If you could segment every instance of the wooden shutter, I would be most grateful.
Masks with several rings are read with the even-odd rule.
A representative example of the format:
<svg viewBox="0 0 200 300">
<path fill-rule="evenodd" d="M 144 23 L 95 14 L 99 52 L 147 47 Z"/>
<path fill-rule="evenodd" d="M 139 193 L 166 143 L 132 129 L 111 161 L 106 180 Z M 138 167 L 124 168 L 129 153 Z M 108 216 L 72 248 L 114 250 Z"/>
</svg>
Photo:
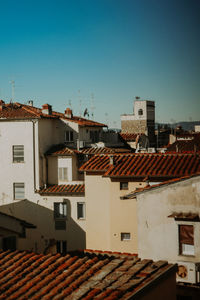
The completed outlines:
<svg viewBox="0 0 200 300">
<path fill-rule="evenodd" d="M 193 225 L 179 225 L 179 240 L 181 244 L 195 245 L 194 244 L 194 230 Z"/>
</svg>

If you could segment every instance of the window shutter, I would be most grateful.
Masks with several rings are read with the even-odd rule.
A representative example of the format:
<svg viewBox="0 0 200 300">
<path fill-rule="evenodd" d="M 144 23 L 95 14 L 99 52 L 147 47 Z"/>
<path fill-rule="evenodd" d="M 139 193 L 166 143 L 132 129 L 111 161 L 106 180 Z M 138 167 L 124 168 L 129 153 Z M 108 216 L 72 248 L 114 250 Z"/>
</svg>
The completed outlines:
<svg viewBox="0 0 200 300">
<path fill-rule="evenodd" d="M 179 228 L 179 235 L 180 243 L 183 244 L 194 245 L 194 230 L 193 225 L 180 225 Z"/>
</svg>

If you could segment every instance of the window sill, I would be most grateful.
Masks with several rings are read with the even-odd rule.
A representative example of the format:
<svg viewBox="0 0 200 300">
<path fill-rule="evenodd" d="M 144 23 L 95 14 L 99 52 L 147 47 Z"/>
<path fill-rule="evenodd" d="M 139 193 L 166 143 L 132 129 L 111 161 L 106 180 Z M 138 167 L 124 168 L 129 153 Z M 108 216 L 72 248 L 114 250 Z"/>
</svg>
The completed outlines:
<svg viewBox="0 0 200 300">
<path fill-rule="evenodd" d="M 22 164 L 26 162 L 24 161 L 14 161 L 11 163 L 15 164 L 19 164 L 22 163 Z"/>
<path fill-rule="evenodd" d="M 184 257 L 195 257 L 195 255 L 193 254 L 179 254 L 179 256 Z"/>
</svg>

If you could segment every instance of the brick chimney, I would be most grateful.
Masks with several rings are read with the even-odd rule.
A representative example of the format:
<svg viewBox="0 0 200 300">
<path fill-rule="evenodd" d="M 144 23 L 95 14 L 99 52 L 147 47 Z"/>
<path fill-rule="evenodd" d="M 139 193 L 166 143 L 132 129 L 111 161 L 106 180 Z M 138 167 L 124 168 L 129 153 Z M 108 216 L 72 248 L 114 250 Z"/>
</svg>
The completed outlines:
<svg viewBox="0 0 200 300">
<path fill-rule="evenodd" d="M 52 113 L 52 106 L 48 104 L 44 104 L 43 106 L 42 104 L 42 113 L 44 114 L 51 115 Z"/>
<path fill-rule="evenodd" d="M 65 117 L 70 118 L 70 120 L 73 116 L 72 110 L 70 108 L 66 108 L 65 113 Z"/>
<path fill-rule="evenodd" d="M 0 111 L 2 111 L 4 107 L 5 102 L 2 100 L 0 100 Z"/>
</svg>

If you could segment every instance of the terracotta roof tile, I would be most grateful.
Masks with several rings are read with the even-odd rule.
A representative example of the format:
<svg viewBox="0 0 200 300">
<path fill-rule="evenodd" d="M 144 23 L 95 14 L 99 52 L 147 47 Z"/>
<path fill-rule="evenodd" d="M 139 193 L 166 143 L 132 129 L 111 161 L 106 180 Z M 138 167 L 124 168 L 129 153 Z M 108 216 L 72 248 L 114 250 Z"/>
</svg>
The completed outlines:
<svg viewBox="0 0 200 300">
<path fill-rule="evenodd" d="M 44 188 L 38 191 L 41 194 L 53 195 L 56 194 L 73 194 L 75 195 L 80 194 L 84 194 L 85 192 L 85 185 L 83 184 L 67 184 L 65 185 L 51 185 L 46 188 Z"/>
<path fill-rule="evenodd" d="M 145 134 L 141 134 L 127 133 L 121 133 L 119 134 L 122 139 L 128 142 L 129 141 L 135 141 L 137 137 L 142 136 L 140 135 L 144 135 Z"/>
<path fill-rule="evenodd" d="M 152 177 L 169 178 L 173 178 L 180 177 L 188 175 L 196 174 L 200 172 L 200 156 L 197 154 L 150 154 L 147 153 L 143 154 L 129 154 L 113 155 L 114 164 L 112 165 L 110 162 L 110 155 L 98 155 L 94 156 L 89 160 L 81 166 L 80 171 L 97 172 L 104 172 L 104 176 L 117 177 L 141 177 L 145 178 L 147 176 Z"/>
<path fill-rule="evenodd" d="M 41 299 L 45 300 L 50 299 L 75 299 L 127 299 L 126 295 L 128 290 L 132 297 L 137 289 L 151 281 L 154 274 L 159 274 L 159 272 L 176 271 L 174 265 L 170 265 L 165 262 L 153 262 L 150 260 L 144 260 L 140 261 L 135 255 L 115 254 L 110 252 L 106 253 L 95 251 L 86 251 L 69 254 L 62 256 L 60 254 L 52 255 L 47 255 L 16 251 L 12 252 L 6 251 L 7 252 L 0 251 L 0 262 L 1 270 L 7 271 L 7 275 L 0 276 L 0 300 L 4 299 L 8 300 L 15 299 L 30 299 L 32 300 Z"/>
<path fill-rule="evenodd" d="M 196 176 L 200 176 L 200 173 L 195 173 L 197 174 L 185 176 L 164 181 L 158 184 L 147 185 L 147 186 L 141 188 L 137 188 L 132 192 L 126 195 L 121 197 L 121 199 L 129 199 L 134 198 L 136 194 L 147 191 L 151 190 L 164 186 L 172 184 L 185 180 L 189 179 Z M 146 179 L 148 179 L 147 177 Z"/>
<path fill-rule="evenodd" d="M 167 146 L 167 152 L 176 152 L 183 153 L 192 152 L 196 152 L 200 151 L 200 134 L 198 133 L 191 135 L 191 139 L 181 140 L 177 140 L 172 144 Z"/>
<path fill-rule="evenodd" d="M 106 125 L 101 123 L 86 119 L 81 117 L 73 116 L 71 117 L 73 118 L 67 118 L 64 113 L 61 113 L 53 111 L 50 115 L 46 114 L 42 112 L 42 109 L 27 105 L 18 103 L 17 102 L 15 103 L 3 104 L 3 107 L 1 111 L 0 109 L 0 119 L 24 119 L 41 118 L 62 119 L 67 120 L 71 122 L 74 122 L 81 126 L 98 127 L 107 127 Z"/>
</svg>

